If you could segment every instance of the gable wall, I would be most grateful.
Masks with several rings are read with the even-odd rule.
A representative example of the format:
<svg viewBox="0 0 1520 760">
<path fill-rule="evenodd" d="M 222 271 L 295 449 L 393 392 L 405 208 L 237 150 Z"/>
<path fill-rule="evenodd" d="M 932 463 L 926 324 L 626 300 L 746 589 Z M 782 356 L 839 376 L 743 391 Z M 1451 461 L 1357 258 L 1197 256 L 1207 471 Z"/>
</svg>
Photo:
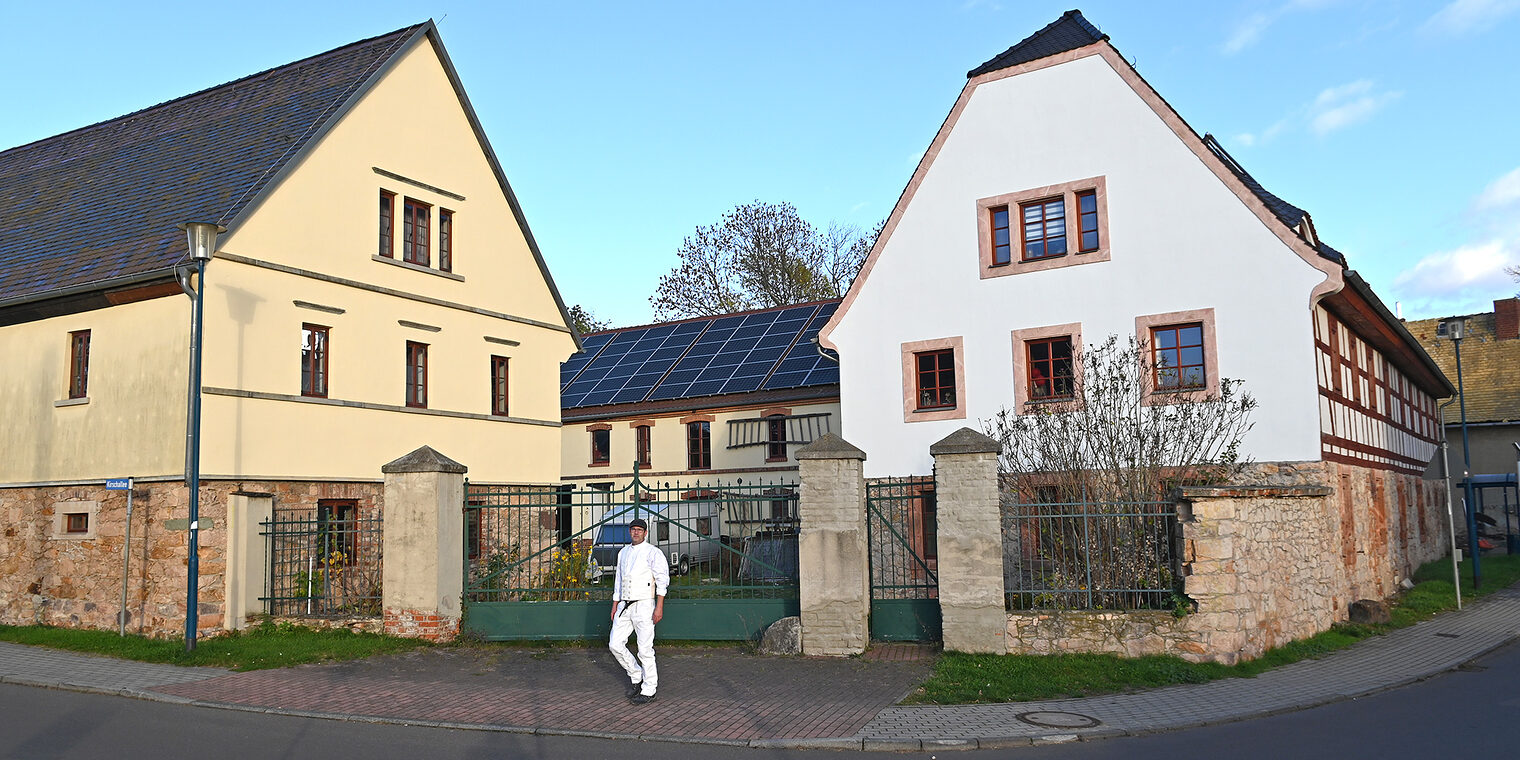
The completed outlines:
<svg viewBox="0 0 1520 760">
<path fill-rule="evenodd" d="M 376 479 L 381 465 L 425 443 L 467 465 L 475 481 L 558 481 L 558 366 L 574 349 L 556 304 L 436 54 L 426 39 L 418 41 L 280 183 L 243 224 L 226 236 L 208 274 L 205 472 L 211 477 Z M 419 271 L 372 258 L 378 251 L 378 201 L 381 188 L 396 193 L 394 261 L 401 261 L 402 198 L 411 197 L 432 205 L 430 256 L 433 271 Z M 330 327 L 328 404 L 301 397 L 300 352 L 302 322 Z M 405 342 L 428 343 L 428 413 L 405 408 Z M 490 419 L 490 356 L 510 358 L 509 420 Z M 455 211 L 453 278 L 438 275 L 438 208 Z M 375 173 L 373 166 L 464 197 L 464 201 Z M 301 307 L 295 300 L 343 310 L 340 315 Z M 513 347 L 484 340 L 488 336 L 520 343 Z M 438 329 L 402 326 L 401 320 Z M 386 290 L 434 300 L 401 297 Z"/>
<path fill-rule="evenodd" d="M 1183 143 L 1102 58 L 1095 55 L 976 86 L 872 266 L 831 336 L 841 353 L 843 415 L 853 442 L 868 451 L 868 476 L 929 472 L 928 446 L 963 425 L 975 428 L 1013 400 L 1013 331 L 1079 322 L 1083 343 L 1133 335 L 1138 316 L 1213 308 L 1216 316 L 1218 370 L 1223 376 L 1242 379 L 1260 402 L 1246 452 L 1260 460 L 1306 460 L 1319 458 L 1310 293 L 1325 277 L 1288 249 Z M 979 274 L 976 200 L 1099 176 L 1106 183 L 1110 261 L 983 279 Z M 904 423 L 900 344 L 959 336 L 964 340 L 963 415 L 957 419 Z"/>
</svg>

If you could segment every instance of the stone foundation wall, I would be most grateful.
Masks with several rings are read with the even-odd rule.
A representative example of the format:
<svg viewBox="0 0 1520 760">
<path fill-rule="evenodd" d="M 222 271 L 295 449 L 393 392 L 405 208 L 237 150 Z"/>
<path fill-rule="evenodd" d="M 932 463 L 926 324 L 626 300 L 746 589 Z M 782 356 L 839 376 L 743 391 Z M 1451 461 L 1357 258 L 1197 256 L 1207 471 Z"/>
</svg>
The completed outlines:
<svg viewBox="0 0 1520 760">
<path fill-rule="evenodd" d="M 1009 652 L 1113 652 L 1128 655 L 1170 652 L 1190 660 L 1231 663 L 1260 656 L 1266 650 L 1318 633 L 1347 618 L 1348 604 L 1361 598 L 1388 599 L 1419 565 L 1445 555 L 1449 541 L 1439 483 L 1390 471 L 1331 462 L 1259 464 L 1236 481 L 1250 485 L 1183 489 L 1179 512 L 1182 521 L 1184 589 L 1198 609 L 1180 619 L 1163 612 L 1021 612 L 1010 615 L 1008 632 Z"/>
<path fill-rule="evenodd" d="M 123 544 L 126 531 L 127 491 L 108 491 L 101 485 L 0 488 L 0 624 L 36 624 L 116 630 L 121 609 Z M 187 579 L 189 491 L 181 481 L 137 483 L 131 527 L 126 627 L 129 632 L 162 637 L 183 635 Z M 318 497 L 359 499 L 362 509 L 383 503 L 380 484 L 303 482 L 204 481 L 200 500 L 198 634 L 215 635 L 226 627 L 225 610 L 228 498 L 235 492 L 272 493 L 276 507 L 317 502 Z M 62 514 L 77 511 L 90 513 L 90 532 L 78 537 L 63 534 L 58 525 Z M 249 579 L 256 588 L 263 588 L 263 579 Z"/>
</svg>

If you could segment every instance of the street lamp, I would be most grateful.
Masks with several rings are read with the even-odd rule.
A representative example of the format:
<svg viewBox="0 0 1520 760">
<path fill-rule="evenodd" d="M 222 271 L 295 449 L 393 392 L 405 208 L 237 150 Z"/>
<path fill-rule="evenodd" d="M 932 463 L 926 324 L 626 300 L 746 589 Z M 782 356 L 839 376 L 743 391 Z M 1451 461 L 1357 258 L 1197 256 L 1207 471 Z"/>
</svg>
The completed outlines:
<svg viewBox="0 0 1520 760">
<path fill-rule="evenodd" d="M 197 635 L 198 596 L 198 534 L 200 459 L 201 369 L 202 364 L 204 293 L 204 275 L 206 267 L 214 253 L 217 237 L 227 229 L 213 222 L 186 222 L 176 226 L 187 233 L 188 250 L 195 267 L 194 306 L 187 433 L 187 451 L 186 474 L 189 492 L 189 524 L 187 610 L 185 628 L 185 647 L 187 652 L 195 650 Z"/>
<path fill-rule="evenodd" d="M 1442 321 L 1438 328 L 1437 334 L 1453 342 L 1458 379 L 1458 393 L 1462 435 L 1464 463 L 1463 482 L 1469 538 L 1469 549 L 1472 555 L 1474 583 L 1475 590 L 1481 586 L 1480 558 L 1481 550 L 1477 533 L 1475 510 L 1476 506 L 1472 484 L 1469 439 L 1463 385 L 1460 349 L 1461 342 L 1465 336 L 1465 318 L 1454 317 Z"/>
</svg>

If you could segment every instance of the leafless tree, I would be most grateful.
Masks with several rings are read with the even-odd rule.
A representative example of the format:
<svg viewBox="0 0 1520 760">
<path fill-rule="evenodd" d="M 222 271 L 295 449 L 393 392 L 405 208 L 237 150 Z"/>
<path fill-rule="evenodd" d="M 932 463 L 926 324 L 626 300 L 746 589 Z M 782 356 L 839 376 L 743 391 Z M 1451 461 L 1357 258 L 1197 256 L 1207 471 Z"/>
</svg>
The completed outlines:
<svg viewBox="0 0 1520 760">
<path fill-rule="evenodd" d="M 650 302 L 659 321 L 777 306 L 841 296 L 849 287 L 882 226 L 864 235 L 857 227 L 832 223 L 822 232 L 800 217 L 795 207 L 788 203 L 773 204 L 758 201 L 733 207 L 714 225 L 700 226 L 683 241 L 678 253 L 681 264 L 662 277 Z"/>
</svg>

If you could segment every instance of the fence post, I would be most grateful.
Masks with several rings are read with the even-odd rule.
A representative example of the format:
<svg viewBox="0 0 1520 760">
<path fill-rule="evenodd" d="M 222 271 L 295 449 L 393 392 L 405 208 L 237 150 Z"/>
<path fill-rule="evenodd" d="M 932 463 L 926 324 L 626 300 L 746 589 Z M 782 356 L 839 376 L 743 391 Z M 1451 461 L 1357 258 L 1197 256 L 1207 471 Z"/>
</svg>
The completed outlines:
<svg viewBox="0 0 1520 760">
<path fill-rule="evenodd" d="M 867 554 L 864 467 L 865 453 L 834 434 L 826 434 L 796 452 L 800 470 L 799 590 L 803 653 L 807 655 L 846 656 L 863 652 L 869 642 L 870 579 Z"/>
<path fill-rule="evenodd" d="M 457 635 L 461 617 L 461 596 L 463 592 L 463 524 L 464 478 L 467 468 L 425 445 L 418 449 L 381 467 L 384 478 L 384 505 L 382 559 L 384 633 L 440 641 L 451 640 Z"/>
<path fill-rule="evenodd" d="M 941 606 L 944 648 L 949 651 L 1005 654 L 1008 619 L 1005 609 L 1002 540 L 999 501 L 998 456 L 1001 446 L 996 440 L 968 428 L 962 428 L 929 447 L 935 462 L 937 517 L 939 600 Z"/>
<path fill-rule="evenodd" d="M 245 629 L 248 616 L 265 611 L 265 607 L 259 598 L 269 571 L 268 540 L 262 533 L 263 524 L 271 520 L 273 513 L 273 497 L 269 494 L 240 491 L 231 494 L 228 501 L 225 618 L 225 627 L 231 630 Z"/>
</svg>

